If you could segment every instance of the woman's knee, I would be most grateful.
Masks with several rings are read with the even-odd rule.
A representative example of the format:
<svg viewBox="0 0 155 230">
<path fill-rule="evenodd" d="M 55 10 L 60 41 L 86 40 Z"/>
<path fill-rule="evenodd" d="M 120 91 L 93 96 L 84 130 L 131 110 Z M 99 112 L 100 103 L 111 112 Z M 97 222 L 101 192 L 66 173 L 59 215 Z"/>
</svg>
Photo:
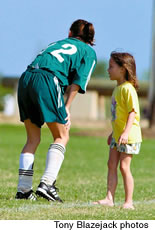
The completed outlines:
<svg viewBox="0 0 155 230">
<path fill-rule="evenodd" d="M 61 141 L 66 145 L 68 143 L 69 139 L 69 133 L 67 132 L 65 133 L 64 133 L 61 135 L 60 136 Z"/>
<path fill-rule="evenodd" d="M 60 124 L 56 122 L 52 123 L 47 123 L 47 125 L 51 132 L 54 139 L 54 142 L 59 142 L 65 145 L 68 143 L 69 139 L 69 131 L 70 130 L 66 129 L 66 126 L 62 124 Z"/>
<path fill-rule="evenodd" d="M 66 141 L 67 144 L 70 138 L 69 133 L 67 133 L 65 137 Z"/>
</svg>

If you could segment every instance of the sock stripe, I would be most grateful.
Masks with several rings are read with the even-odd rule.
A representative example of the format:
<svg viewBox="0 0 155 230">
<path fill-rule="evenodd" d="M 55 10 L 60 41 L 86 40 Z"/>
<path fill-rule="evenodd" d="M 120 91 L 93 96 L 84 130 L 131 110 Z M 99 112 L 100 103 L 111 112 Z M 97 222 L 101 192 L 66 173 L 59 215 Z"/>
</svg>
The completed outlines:
<svg viewBox="0 0 155 230">
<path fill-rule="evenodd" d="M 20 172 L 32 172 L 33 174 L 33 170 L 29 170 L 19 169 Z"/>
<path fill-rule="evenodd" d="M 33 174 L 23 173 L 19 173 L 19 176 L 33 176 Z"/>
<path fill-rule="evenodd" d="M 51 144 L 49 148 L 50 149 L 56 149 L 62 152 L 63 156 L 65 152 L 65 149 L 62 145 L 56 144 Z"/>
<path fill-rule="evenodd" d="M 33 170 L 27 170 L 19 169 L 19 175 L 33 176 Z"/>
</svg>

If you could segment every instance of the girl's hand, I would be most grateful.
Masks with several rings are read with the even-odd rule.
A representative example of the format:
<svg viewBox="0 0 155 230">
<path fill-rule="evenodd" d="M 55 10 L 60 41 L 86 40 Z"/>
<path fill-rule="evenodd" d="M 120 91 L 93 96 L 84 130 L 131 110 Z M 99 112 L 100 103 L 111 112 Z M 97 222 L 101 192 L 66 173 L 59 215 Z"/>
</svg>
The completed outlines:
<svg viewBox="0 0 155 230">
<path fill-rule="evenodd" d="M 110 145 L 112 138 L 112 133 L 111 133 L 108 138 L 107 140 L 107 144 Z"/>
<path fill-rule="evenodd" d="M 68 108 L 66 106 L 66 109 L 67 117 L 64 119 L 68 122 L 65 123 L 66 129 L 68 129 L 69 130 L 71 125 L 70 114 L 70 112 Z"/>
<path fill-rule="evenodd" d="M 118 141 L 119 146 L 121 144 L 127 144 L 128 142 L 128 133 L 127 132 L 123 132 L 119 138 Z"/>
<path fill-rule="evenodd" d="M 121 144 L 127 144 L 128 142 L 128 135 L 133 123 L 135 118 L 135 114 L 136 114 L 134 110 L 133 110 L 129 113 L 125 129 L 119 138 L 118 142 L 119 146 Z"/>
</svg>

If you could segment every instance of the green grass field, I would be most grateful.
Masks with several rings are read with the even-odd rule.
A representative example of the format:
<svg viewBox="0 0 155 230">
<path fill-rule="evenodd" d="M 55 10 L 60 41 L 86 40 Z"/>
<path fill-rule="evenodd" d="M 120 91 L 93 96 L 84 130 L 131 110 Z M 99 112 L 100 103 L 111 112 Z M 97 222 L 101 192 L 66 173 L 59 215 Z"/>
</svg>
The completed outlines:
<svg viewBox="0 0 155 230">
<path fill-rule="evenodd" d="M 20 152 L 24 144 L 26 135 L 23 126 L 11 125 L 4 125 L 0 124 L 0 173 L 1 177 L 0 186 L 0 219 L 3 220 L 143 220 L 151 220 L 155 219 L 155 156 L 155 145 L 153 139 L 145 139 L 142 144 L 141 153 L 133 158 L 132 163 L 132 170 L 135 181 L 134 199 L 136 210 L 124 210 L 121 208 L 124 198 L 124 194 L 122 178 L 119 171 L 119 181 L 115 200 L 116 204 L 114 208 L 91 205 L 91 202 L 103 198 L 106 192 L 107 162 L 108 156 L 108 147 L 106 143 L 106 138 L 101 137 L 76 135 L 79 130 L 75 129 L 71 129 L 71 137 L 67 149 L 64 162 L 57 180 L 57 185 L 60 190 L 59 194 L 65 202 L 61 204 L 50 202 L 40 198 L 38 201 L 14 200 L 18 178 L 18 165 Z M 42 128 L 42 140 L 35 157 L 33 188 L 35 191 L 44 170 L 47 150 L 52 141 L 51 136 L 47 128 Z"/>
</svg>

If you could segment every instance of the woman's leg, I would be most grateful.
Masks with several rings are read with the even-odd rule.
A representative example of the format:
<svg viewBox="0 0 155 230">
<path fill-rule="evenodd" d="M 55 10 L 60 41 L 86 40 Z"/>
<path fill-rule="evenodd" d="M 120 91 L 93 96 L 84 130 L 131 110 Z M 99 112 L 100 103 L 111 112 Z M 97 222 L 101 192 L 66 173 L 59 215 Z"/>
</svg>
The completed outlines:
<svg viewBox="0 0 155 230">
<path fill-rule="evenodd" d="M 133 199 L 132 201 L 134 186 L 134 182 L 131 172 L 130 167 L 132 156 L 132 154 L 129 154 L 121 153 L 120 158 L 120 167 L 121 173 L 123 177 L 124 186 L 125 192 L 125 202 L 123 206 L 123 208 L 134 209 L 133 204 Z"/>
<path fill-rule="evenodd" d="M 54 143 L 50 145 L 47 155 L 46 166 L 44 174 L 42 178 L 41 177 L 41 181 L 46 183 L 48 185 L 52 185 L 53 183 L 56 179 L 64 159 L 65 147 L 69 139 L 69 131 L 66 129 L 64 124 L 60 124 L 55 122 L 53 123 L 47 123 L 47 125 L 49 128 L 54 139 Z"/>
<path fill-rule="evenodd" d="M 58 122 L 54 122 L 52 123 L 47 123 L 47 125 L 50 130 L 52 135 L 53 135 L 54 143 L 59 143 L 65 146 L 66 146 L 67 142 L 68 144 L 69 138 L 69 128 L 68 130 L 64 124 L 56 123 Z"/>
<path fill-rule="evenodd" d="M 40 141 L 40 128 L 39 128 L 28 119 L 24 121 L 25 129 L 26 127 L 27 137 L 27 141 L 20 155 L 19 166 L 19 172 L 18 191 L 16 197 L 18 199 L 27 198 L 21 194 L 29 193 L 32 189 L 33 170 L 34 158 L 34 154 L 38 145 Z"/>
<path fill-rule="evenodd" d="M 28 152 L 34 154 L 35 154 L 35 152 L 40 142 L 41 130 L 41 129 L 34 124 L 32 123 L 30 119 L 28 119 L 24 121 L 24 123 L 27 135 L 27 141 L 22 151 L 22 153 L 24 153 Z"/>
<path fill-rule="evenodd" d="M 118 181 L 117 174 L 117 169 L 119 161 L 120 153 L 114 148 L 112 149 L 110 149 L 109 156 L 108 165 L 108 169 L 107 186 L 107 194 L 105 199 L 104 200 L 100 200 L 97 202 L 94 203 L 96 204 L 100 204 L 109 206 L 113 206 L 114 204 L 114 198 L 115 192 L 117 185 Z"/>
<path fill-rule="evenodd" d="M 41 179 L 41 183 L 39 185 L 37 190 L 37 194 L 49 200 L 57 200 L 61 202 L 62 200 L 59 198 L 57 193 L 56 193 L 54 185 L 60 169 L 64 159 L 65 147 L 69 139 L 69 131 L 64 124 L 60 124 L 55 122 L 53 123 L 47 123 L 47 125 L 49 128 L 52 134 L 54 139 L 54 143 L 50 145 L 49 149 L 48 150 L 46 162 L 46 167 L 43 175 Z"/>
</svg>

